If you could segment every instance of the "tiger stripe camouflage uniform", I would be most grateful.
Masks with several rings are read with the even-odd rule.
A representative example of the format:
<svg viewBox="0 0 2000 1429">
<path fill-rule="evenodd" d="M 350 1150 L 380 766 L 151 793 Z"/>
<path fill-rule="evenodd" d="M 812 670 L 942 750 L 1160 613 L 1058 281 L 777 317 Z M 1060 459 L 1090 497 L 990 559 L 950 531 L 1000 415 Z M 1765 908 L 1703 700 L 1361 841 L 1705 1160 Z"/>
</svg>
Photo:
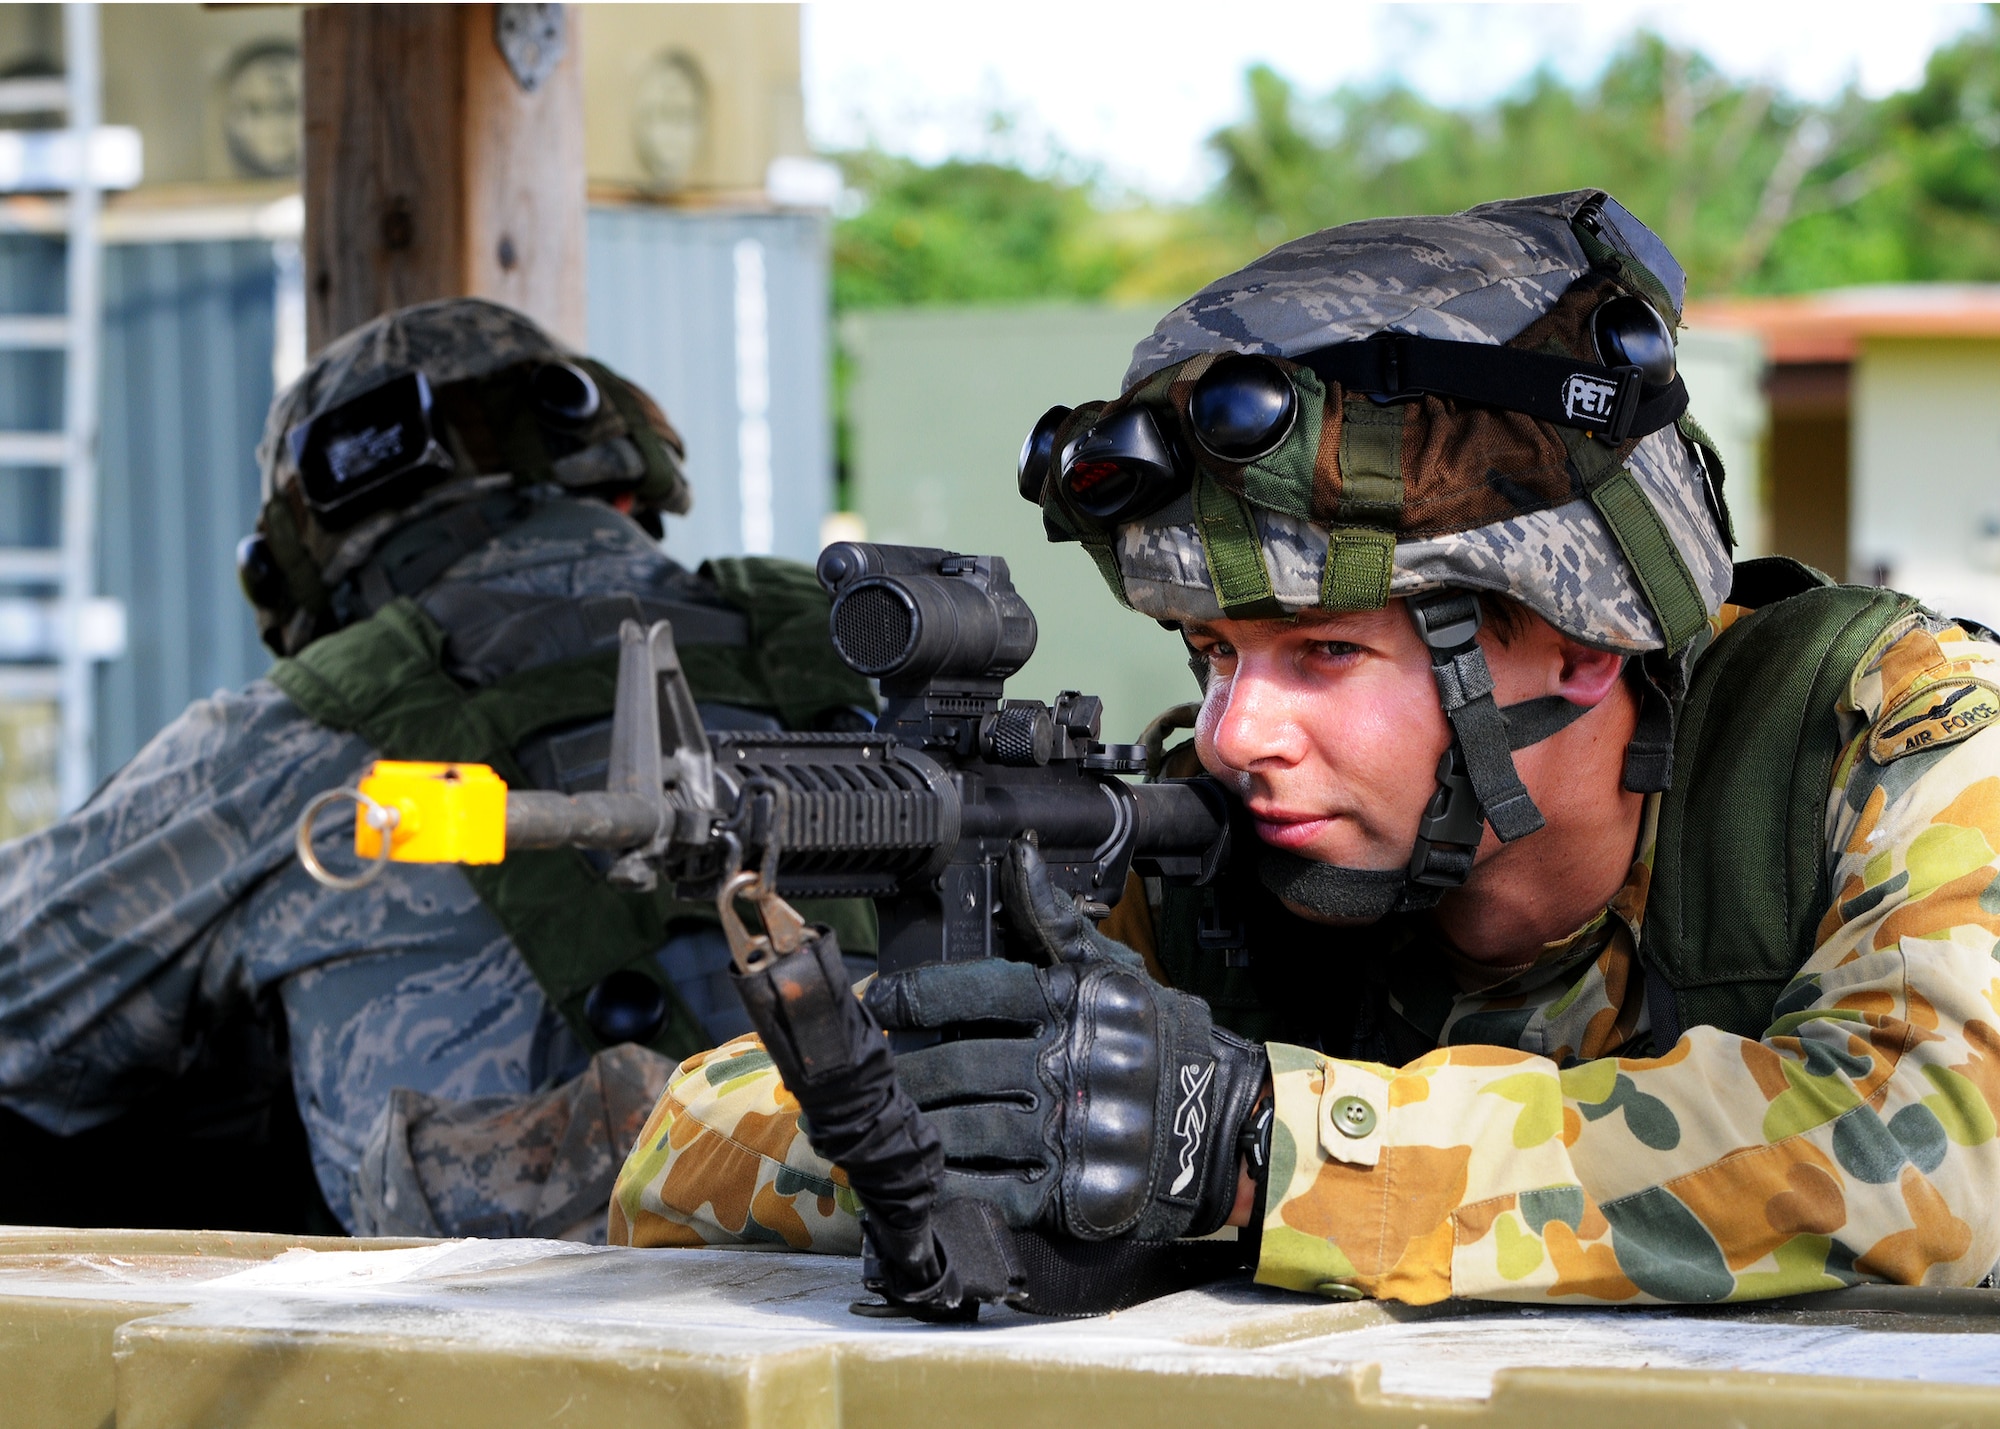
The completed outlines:
<svg viewBox="0 0 2000 1429">
<path fill-rule="evenodd" d="M 1856 671 L 1839 711 L 1848 740 L 1826 811 L 1825 860 L 1836 899 L 1761 1041 L 1698 1026 L 1655 1057 L 1635 955 L 1641 942 L 1658 796 L 1651 798 L 1628 881 L 1600 915 L 1504 981 L 1415 938 L 1392 962 L 1386 1002 L 1401 1031 L 1435 1048 L 1400 1067 L 1335 1059 L 1302 1047 L 1270 1043 L 1277 1117 L 1257 1279 L 1341 1299 L 1366 1295 L 1424 1304 L 1453 1296 L 1560 1303 L 1630 1303 L 1756 1299 L 1867 1281 L 1958 1286 L 1978 1282 L 2000 1256 L 2000 1225 L 1986 1208 L 2000 1176 L 2000 942 L 2000 733 L 2000 649 L 1930 617 L 1911 617 Z M 813 1154 L 763 1050 L 747 1036 L 680 1065 L 621 1173 L 610 1214 L 610 1239 L 642 1246 L 767 1242 L 849 1255 L 860 1250 L 854 1200 L 838 1170 Z M 1144 945 L 1125 905 L 1110 930 Z"/>
</svg>

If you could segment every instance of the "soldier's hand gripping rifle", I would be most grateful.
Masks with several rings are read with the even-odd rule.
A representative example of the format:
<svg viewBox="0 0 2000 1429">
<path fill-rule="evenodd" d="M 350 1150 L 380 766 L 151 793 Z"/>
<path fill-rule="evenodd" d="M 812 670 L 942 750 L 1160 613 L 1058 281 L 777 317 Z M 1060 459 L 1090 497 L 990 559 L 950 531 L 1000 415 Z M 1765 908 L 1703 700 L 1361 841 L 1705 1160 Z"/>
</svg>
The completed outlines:
<svg viewBox="0 0 2000 1429">
<path fill-rule="evenodd" d="M 822 553 L 817 573 L 832 598 L 831 637 L 844 662 L 880 683 L 885 709 L 869 734 L 703 730 L 667 624 L 624 625 L 606 790 L 572 795 L 505 788 L 483 766 L 378 764 L 351 795 L 357 799 L 356 851 L 381 863 L 391 859 L 495 861 L 509 849 L 579 846 L 616 852 L 610 878 L 633 888 L 668 880 L 682 898 L 714 898 L 736 962 L 737 987 L 786 1085 L 802 1103 L 814 1148 L 843 1168 L 866 1210 L 870 1286 L 922 1314 L 972 1313 L 980 1300 L 1032 1298 L 1016 1245 L 979 1202 L 935 1203 L 944 1163 L 936 1136 L 897 1085 L 886 1040 L 850 992 L 831 932 L 806 926 L 785 897 L 872 897 L 880 914 L 882 971 L 999 955 L 1008 937 L 999 894 L 1002 866 L 1017 838 L 1034 837 L 1053 886 L 1100 918 L 1121 895 L 1130 870 L 1202 879 L 1226 857 L 1228 814 L 1219 789 L 1200 780 L 1134 785 L 1119 777 L 1145 768 L 1142 748 L 1100 742 L 1101 700 L 1067 691 L 1052 704 L 1004 698 L 1004 682 L 1034 653 L 1036 618 L 1012 586 L 1005 560 L 917 548 L 839 542 Z M 299 854 L 330 881 L 310 849 L 315 803 L 300 822 Z M 741 904 L 755 908 L 762 931 L 745 926 Z"/>
</svg>

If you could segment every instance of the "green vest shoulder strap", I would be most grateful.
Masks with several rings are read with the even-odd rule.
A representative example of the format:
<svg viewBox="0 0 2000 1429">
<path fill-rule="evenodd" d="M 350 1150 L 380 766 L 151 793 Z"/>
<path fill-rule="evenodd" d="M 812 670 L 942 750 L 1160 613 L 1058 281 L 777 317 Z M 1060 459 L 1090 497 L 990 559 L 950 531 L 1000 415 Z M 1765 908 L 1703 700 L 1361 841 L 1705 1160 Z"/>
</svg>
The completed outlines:
<svg viewBox="0 0 2000 1429">
<path fill-rule="evenodd" d="M 1844 747 L 1836 707 L 1857 668 L 1918 604 L 1892 590 L 1834 584 L 1795 562 L 1772 558 L 1739 565 L 1731 601 L 1756 607 L 1721 634 L 1697 661 L 1679 717 L 1672 787 L 1661 799 L 1656 850 L 1641 939 L 1656 1046 L 1663 1050 L 1687 1027 L 1705 1024 L 1755 1039 L 1767 1029 L 1779 993 L 1812 953 L 1816 928 L 1831 900 L 1823 829 L 1834 769 Z"/>
<path fill-rule="evenodd" d="M 616 652 L 606 651 L 537 666 L 468 691 L 443 670 L 444 631 L 410 599 L 397 599 L 376 614 L 311 644 L 297 656 L 277 662 L 268 677 L 317 723 L 360 734 L 386 758 L 489 763 L 514 788 L 528 782 L 513 753 L 523 740 L 544 729 L 608 717 L 614 701 Z M 599 1046 L 583 1010 L 590 990 L 613 971 L 634 967 L 662 986 L 670 1015 L 649 1045 L 666 1056 L 684 1057 L 705 1047 L 705 1033 L 651 958 L 676 923 L 714 921 L 713 907 L 676 901 L 664 889 L 644 894 L 614 888 L 575 849 L 515 852 L 499 865 L 465 868 L 466 877 L 512 938 L 546 995 L 587 1047 Z M 781 700 L 777 670 L 747 657 L 743 647 L 690 645 L 681 653 L 696 698 L 788 712 L 811 704 L 795 693 Z M 873 906 L 854 900 L 801 903 L 807 915 L 835 927 L 843 948 L 860 954 L 874 951 Z M 838 682 L 822 674 L 816 682 L 821 694 L 835 689 Z M 819 663 L 835 659 L 822 633 Z M 753 623 L 750 651 L 757 649 L 757 614 L 745 608 Z M 860 686 L 859 705 L 870 700 L 865 682 L 847 672 Z M 821 594 L 820 629 L 825 630 L 826 598 Z"/>
</svg>

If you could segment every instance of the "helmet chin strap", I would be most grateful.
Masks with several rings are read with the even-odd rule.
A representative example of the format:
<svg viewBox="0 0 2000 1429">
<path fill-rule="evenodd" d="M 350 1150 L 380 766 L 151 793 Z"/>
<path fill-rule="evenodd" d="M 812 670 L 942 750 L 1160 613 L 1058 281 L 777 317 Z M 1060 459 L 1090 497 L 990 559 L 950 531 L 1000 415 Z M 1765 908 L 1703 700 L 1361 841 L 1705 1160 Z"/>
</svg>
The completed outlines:
<svg viewBox="0 0 2000 1429">
<path fill-rule="evenodd" d="M 1520 779 L 1511 754 L 1546 739 L 1589 711 L 1559 696 L 1545 696 L 1501 708 L 1495 703 L 1493 677 L 1476 638 L 1483 616 L 1475 593 L 1449 589 L 1409 598 L 1412 620 L 1429 653 L 1440 702 L 1454 735 L 1436 770 L 1437 786 L 1424 812 L 1407 866 L 1399 869 L 1369 870 L 1315 862 L 1269 846 L 1260 850 L 1259 877 L 1273 894 L 1314 914 L 1343 922 L 1371 922 L 1391 913 L 1429 908 L 1468 878 L 1486 825 L 1507 843 L 1543 828 L 1544 821 Z"/>
</svg>

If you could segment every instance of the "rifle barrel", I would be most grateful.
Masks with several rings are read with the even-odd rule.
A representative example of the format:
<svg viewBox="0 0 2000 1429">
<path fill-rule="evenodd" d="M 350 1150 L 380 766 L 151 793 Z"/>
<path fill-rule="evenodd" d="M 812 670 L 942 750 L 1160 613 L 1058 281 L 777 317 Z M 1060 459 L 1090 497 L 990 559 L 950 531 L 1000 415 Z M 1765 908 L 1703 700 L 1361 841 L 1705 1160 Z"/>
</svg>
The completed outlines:
<svg viewBox="0 0 2000 1429">
<path fill-rule="evenodd" d="M 530 790 L 511 790 L 507 796 L 506 845 L 508 851 L 569 846 L 621 850 L 647 845 L 658 833 L 661 818 L 655 806 L 641 795 L 601 792 L 574 795 Z"/>
</svg>

